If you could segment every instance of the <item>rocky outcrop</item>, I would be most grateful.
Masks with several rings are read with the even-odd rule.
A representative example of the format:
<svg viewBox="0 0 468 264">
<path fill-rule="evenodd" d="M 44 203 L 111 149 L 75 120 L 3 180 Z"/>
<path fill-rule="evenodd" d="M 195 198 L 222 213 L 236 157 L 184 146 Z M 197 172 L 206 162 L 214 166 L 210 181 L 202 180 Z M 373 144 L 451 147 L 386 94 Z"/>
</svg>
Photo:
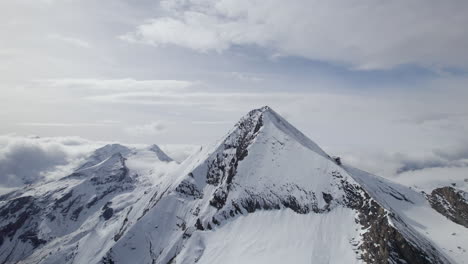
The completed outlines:
<svg viewBox="0 0 468 264">
<path fill-rule="evenodd" d="M 392 215 L 366 194 L 361 207 L 356 208 L 359 212 L 358 221 L 366 232 L 363 233 L 362 238 L 363 238 L 359 248 L 362 252 L 361 257 L 366 263 L 380 264 L 395 263 L 412 263 L 416 264 L 435 263 L 448 263 L 448 261 L 439 254 L 435 248 L 425 241 L 418 242 L 425 242 L 425 247 L 420 246 L 399 230 L 390 224 L 390 219 L 398 221 L 398 219 L 394 219 L 395 215 Z"/>
<path fill-rule="evenodd" d="M 468 228 L 468 202 L 465 197 L 466 193 L 460 190 L 458 190 L 452 187 L 441 187 L 433 190 L 429 196 L 428 194 L 428 200 L 433 208 L 440 213 L 452 221 L 465 227 Z"/>
</svg>

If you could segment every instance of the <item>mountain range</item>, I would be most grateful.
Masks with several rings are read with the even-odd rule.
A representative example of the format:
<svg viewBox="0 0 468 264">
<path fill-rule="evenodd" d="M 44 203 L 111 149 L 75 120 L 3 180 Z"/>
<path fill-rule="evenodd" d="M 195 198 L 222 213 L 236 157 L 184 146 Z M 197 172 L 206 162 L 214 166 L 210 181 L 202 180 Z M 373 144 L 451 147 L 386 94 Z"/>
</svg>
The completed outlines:
<svg viewBox="0 0 468 264">
<path fill-rule="evenodd" d="M 141 148 L 112 144 L 98 149 L 70 174 L 58 179 L 33 184 L 0 197 L 0 263 L 203 263 L 464 263 L 468 263 L 468 194 L 454 186 L 440 187 L 426 193 L 352 167 L 336 157 L 332 157 L 268 106 L 249 111 L 223 138 L 210 146 L 201 149 L 179 164 L 161 150 L 157 145 Z"/>
</svg>

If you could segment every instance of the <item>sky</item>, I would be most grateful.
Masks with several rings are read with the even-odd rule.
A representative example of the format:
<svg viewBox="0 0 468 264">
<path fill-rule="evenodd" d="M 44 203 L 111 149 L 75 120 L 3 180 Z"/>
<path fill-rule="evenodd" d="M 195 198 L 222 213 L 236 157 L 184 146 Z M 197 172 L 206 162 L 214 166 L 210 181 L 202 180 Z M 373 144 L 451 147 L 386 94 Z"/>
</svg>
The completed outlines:
<svg viewBox="0 0 468 264">
<path fill-rule="evenodd" d="M 328 152 L 343 157 L 345 162 L 386 177 L 424 177 L 425 173 L 442 177 L 456 174 L 468 178 L 468 18 L 468 2 L 463 0 L 393 0 L 327 0 L 162 0 L 16 0 L 0 2 L 0 164 L 0 180 L 13 184 L 35 171 L 46 171 L 83 155 L 104 142 L 120 142 L 126 144 L 158 144 L 180 159 L 186 156 L 191 146 L 206 145 L 219 139 L 249 110 L 268 104 Z M 24 162 L 34 165 L 19 171 Z"/>
</svg>

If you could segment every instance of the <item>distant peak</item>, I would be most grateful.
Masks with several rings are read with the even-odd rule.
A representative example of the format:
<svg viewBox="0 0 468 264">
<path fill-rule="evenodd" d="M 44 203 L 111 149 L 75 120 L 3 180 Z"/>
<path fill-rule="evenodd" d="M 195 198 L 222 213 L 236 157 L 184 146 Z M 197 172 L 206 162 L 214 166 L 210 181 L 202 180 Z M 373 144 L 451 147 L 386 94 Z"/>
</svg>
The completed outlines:
<svg viewBox="0 0 468 264">
<path fill-rule="evenodd" d="M 130 149 L 127 147 L 120 144 L 115 143 L 113 144 L 108 144 L 102 147 L 95 150 L 95 154 L 105 154 L 112 155 L 116 153 L 120 153 L 124 155 L 129 152 L 130 152 Z"/>
<path fill-rule="evenodd" d="M 122 157 L 130 153 L 131 149 L 125 146 L 118 144 L 108 144 L 104 146 L 95 150 L 91 156 L 87 159 L 85 163 L 78 167 L 77 171 L 94 166 L 116 155 Z"/>
<path fill-rule="evenodd" d="M 173 161 L 173 159 L 166 154 L 158 145 L 154 144 L 149 147 L 150 152 L 151 151 L 152 151 L 157 155 L 158 159 L 162 161 L 169 162 Z"/>
</svg>

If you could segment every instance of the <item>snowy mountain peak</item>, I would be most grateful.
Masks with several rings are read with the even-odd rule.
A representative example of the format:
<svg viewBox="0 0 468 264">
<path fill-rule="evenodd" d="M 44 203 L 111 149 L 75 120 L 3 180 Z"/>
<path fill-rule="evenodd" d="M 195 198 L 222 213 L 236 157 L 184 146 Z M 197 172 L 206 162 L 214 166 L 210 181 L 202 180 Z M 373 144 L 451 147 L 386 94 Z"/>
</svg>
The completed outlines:
<svg viewBox="0 0 468 264">
<path fill-rule="evenodd" d="M 166 154 L 158 145 L 154 144 L 149 147 L 149 150 L 155 153 L 159 160 L 166 162 L 170 162 L 174 160 Z"/>
<path fill-rule="evenodd" d="M 108 156 L 116 153 L 120 153 L 123 155 L 124 155 L 130 152 L 130 149 L 127 147 L 120 144 L 108 144 L 96 150 L 94 153 L 97 156 Z"/>
<path fill-rule="evenodd" d="M 275 111 L 268 106 L 264 106 L 257 109 L 251 110 L 248 114 L 241 118 L 234 128 L 228 135 L 224 141 L 229 145 L 233 138 L 241 138 L 242 143 L 250 142 L 258 135 L 260 130 L 264 133 L 266 137 L 275 138 L 280 134 L 289 140 L 293 140 L 315 152 L 323 157 L 330 158 L 318 145 L 306 136 Z"/>
<path fill-rule="evenodd" d="M 91 264 L 126 263 L 162 264 L 173 263 L 284 263 L 285 258 L 294 263 L 439 263 L 466 263 L 468 255 L 465 251 L 468 233 L 465 223 L 467 213 L 465 194 L 451 189 L 441 189 L 430 195 L 430 205 L 424 195 L 411 189 L 336 162 L 313 142 L 272 109 L 266 106 L 251 111 L 217 144 L 194 155 L 181 164 L 166 161 L 172 160 L 156 145 L 141 149 L 112 144 L 96 150 L 79 170 L 67 177 L 25 189 L 0 198 L 0 263 Z"/>
<path fill-rule="evenodd" d="M 91 167 L 92 167 L 102 162 L 116 154 L 120 154 L 121 156 L 125 156 L 131 152 L 131 151 L 132 150 L 125 146 L 118 144 L 108 144 L 94 151 L 92 155 L 87 159 L 85 163 L 80 166 L 77 170 L 78 171 Z"/>
</svg>

